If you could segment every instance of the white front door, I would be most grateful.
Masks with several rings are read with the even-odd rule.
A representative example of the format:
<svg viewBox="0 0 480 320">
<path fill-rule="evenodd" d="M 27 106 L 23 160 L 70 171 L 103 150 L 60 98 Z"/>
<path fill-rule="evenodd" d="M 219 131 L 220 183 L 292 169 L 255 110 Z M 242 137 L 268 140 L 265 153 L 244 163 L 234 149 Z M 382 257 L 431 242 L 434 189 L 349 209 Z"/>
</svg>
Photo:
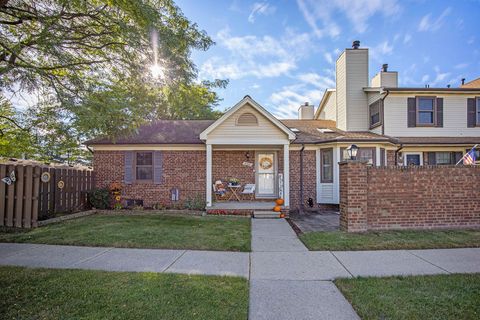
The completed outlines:
<svg viewBox="0 0 480 320">
<path fill-rule="evenodd" d="M 259 198 L 272 198 L 276 197 L 276 154 L 273 152 L 258 152 L 256 158 L 256 176 L 257 192 L 256 196 Z"/>
</svg>

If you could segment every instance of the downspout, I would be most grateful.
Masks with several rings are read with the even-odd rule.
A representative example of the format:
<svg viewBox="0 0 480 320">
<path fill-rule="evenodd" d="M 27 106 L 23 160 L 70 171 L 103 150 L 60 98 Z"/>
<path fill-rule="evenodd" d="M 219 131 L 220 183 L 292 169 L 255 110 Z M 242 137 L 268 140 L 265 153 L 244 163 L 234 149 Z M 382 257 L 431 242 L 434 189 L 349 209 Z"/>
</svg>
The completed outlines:
<svg viewBox="0 0 480 320">
<path fill-rule="evenodd" d="M 400 147 L 396 149 L 398 150 L 395 151 L 395 166 L 399 165 L 398 164 L 398 152 L 402 150 L 403 148 L 403 144 L 400 144 Z"/>
<path fill-rule="evenodd" d="M 381 99 L 382 103 L 381 108 L 382 126 L 382 135 L 386 134 L 385 133 L 385 129 L 384 114 L 384 101 L 389 94 L 391 92 L 387 89 L 385 89 L 386 93 Z"/>
<path fill-rule="evenodd" d="M 299 202 L 300 200 L 299 213 L 302 214 L 303 214 L 304 210 L 304 205 L 303 196 L 304 192 L 303 185 L 303 162 L 305 145 L 303 144 L 302 143 L 302 147 L 300 150 L 300 193 Z"/>
</svg>

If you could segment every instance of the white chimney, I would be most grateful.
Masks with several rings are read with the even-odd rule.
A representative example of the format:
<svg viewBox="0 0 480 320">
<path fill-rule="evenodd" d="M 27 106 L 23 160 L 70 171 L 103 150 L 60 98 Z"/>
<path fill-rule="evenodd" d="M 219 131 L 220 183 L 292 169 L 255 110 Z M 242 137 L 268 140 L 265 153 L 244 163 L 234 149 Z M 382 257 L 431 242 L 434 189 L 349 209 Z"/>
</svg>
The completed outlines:
<svg viewBox="0 0 480 320">
<path fill-rule="evenodd" d="M 299 119 L 306 120 L 310 120 L 314 119 L 314 107 L 313 105 L 309 105 L 309 102 L 305 102 L 305 104 L 301 105 L 298 110 L 298 115 Z"/>
<path fill-rule="evenodd" d="M 337 127 L 342 130 L 349 131 L 363 131 L 369 129 L 368 116 L 368 106 L 367 95 L 363 89 L 369 85 L 368 68 L 368 48 L 360 48 L 360 41 L 357 40 L 352 43 L 352 48 L 347 48 L 339 57 L 336 62 L 336 81 Z"/>
<path fill-rule="evenodd" d="M 388 71 L 388 64 L 383 64 L 382 66 L 382 70 L 378 73 L 372 78 L 370 86 L 375 88 L 382 87 L 398 87 L 398 72 L 394 71 Z"/>
</svg>

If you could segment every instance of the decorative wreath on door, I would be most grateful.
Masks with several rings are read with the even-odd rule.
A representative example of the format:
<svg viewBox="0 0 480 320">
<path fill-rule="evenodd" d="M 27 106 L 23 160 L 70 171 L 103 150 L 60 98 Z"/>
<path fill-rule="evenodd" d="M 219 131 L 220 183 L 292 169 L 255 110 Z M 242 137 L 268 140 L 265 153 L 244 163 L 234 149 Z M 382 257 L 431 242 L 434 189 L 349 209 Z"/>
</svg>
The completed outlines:
<svg viewBox="0 0 480 320">
<path fill-rule="evenodd" d="M 272 159 L 268 157 L 264 157 L 260 159 L 260 163 L 259 163 L 261 168 L 265 170 L 272 168 L 273 164 Z"/>
</svg>

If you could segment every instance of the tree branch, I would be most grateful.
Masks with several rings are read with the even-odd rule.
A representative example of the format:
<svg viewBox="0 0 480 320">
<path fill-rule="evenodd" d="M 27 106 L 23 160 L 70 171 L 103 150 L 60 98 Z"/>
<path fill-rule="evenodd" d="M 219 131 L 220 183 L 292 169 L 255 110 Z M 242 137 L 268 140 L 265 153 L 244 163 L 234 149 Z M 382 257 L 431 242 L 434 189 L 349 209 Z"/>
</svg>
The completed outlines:
<svg viewBox="0 0 480 320">
<path fill-rule="evenodd" d="M 24 131 L 29 131 L 29 129 L 25 128 L 24 128 L 18 124 L 15 120 L 5 116 L 1 115 L 0 114 L 0 118 L 6 119 L 7 120 L 13 124 L 20 129 Z"/>
</svg>

